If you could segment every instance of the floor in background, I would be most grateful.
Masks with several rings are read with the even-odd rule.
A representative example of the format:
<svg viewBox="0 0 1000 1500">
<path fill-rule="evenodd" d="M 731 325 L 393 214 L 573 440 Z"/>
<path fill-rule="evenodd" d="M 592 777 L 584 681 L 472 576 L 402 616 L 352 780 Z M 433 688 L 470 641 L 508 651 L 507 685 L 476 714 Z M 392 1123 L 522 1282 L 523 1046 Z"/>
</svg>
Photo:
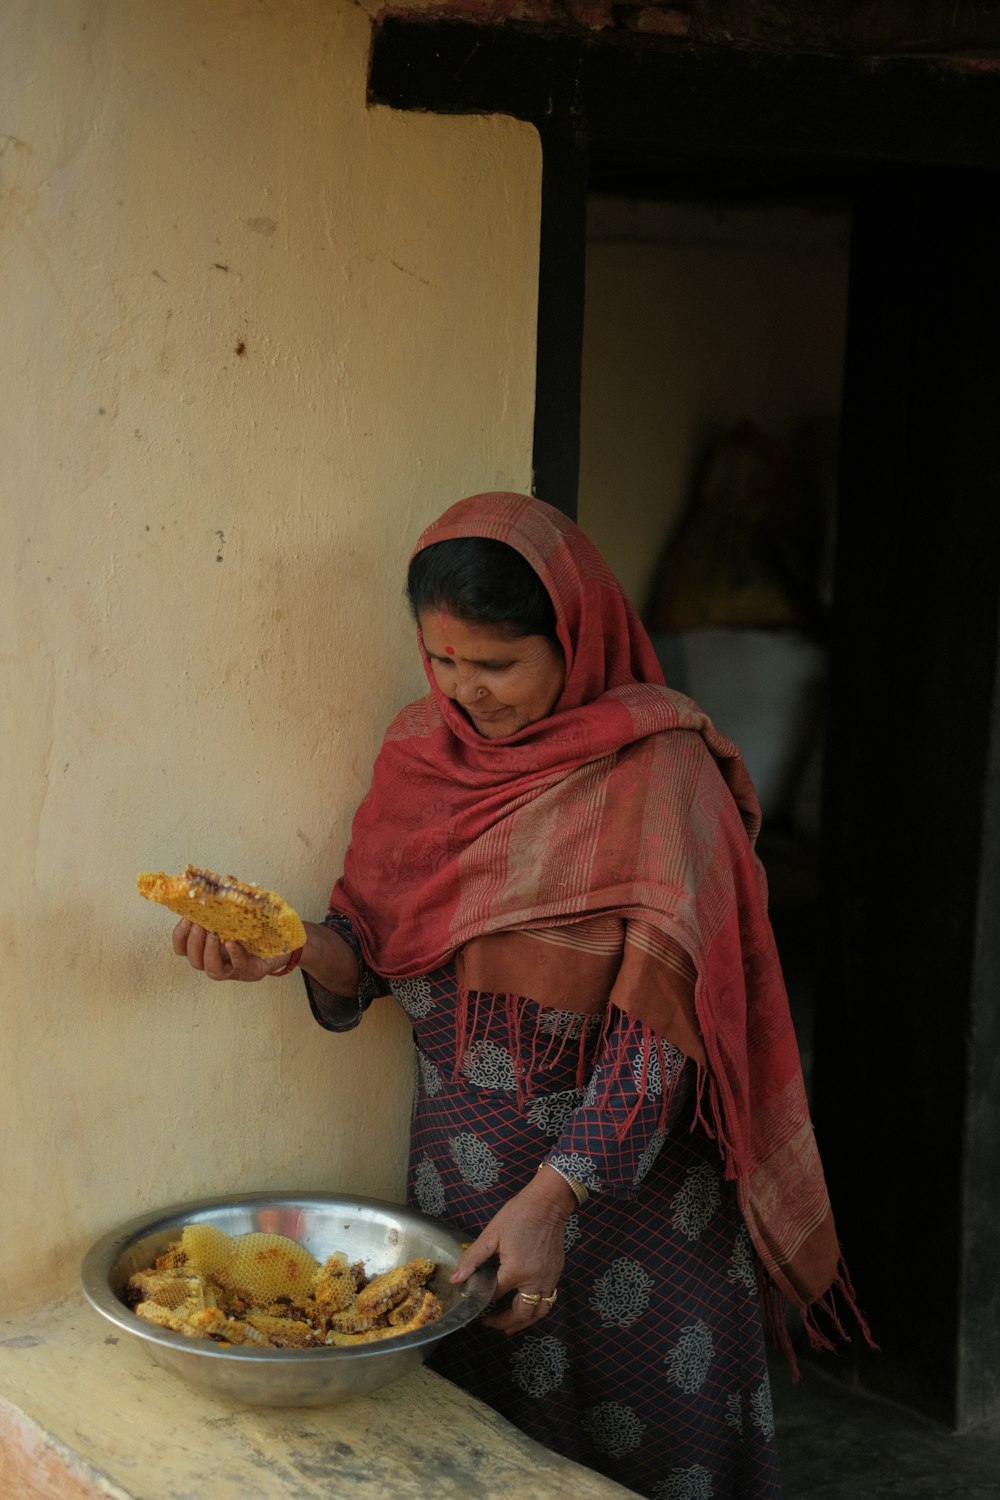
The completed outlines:
<svg viewBox="0 0 1000 1500">
<path fill-rule="evenodd" d="M 837 1361 L 829 1357 L 802 1361 L 802 1382 L 793 1386 L 786 1365 L 775 1357 L 771 1370 L 779 1448 L 787 1500 L 1000 1500 L 1000 1418 L 963 1436 L 865 1392 L 842 1376 L 828 1372 Z M 810 1096 L 816 999 L 817 956 L 821 930 L 819 899 L 819 850 L 808 842 L 773 832 L 761 839 L 761 853 L 769 878 L 772 914 Z"/>
<path fill-rule="evenodd" d="M 1000 1419 L 961 1435 L 859 1390 L 822 1371 L 821 1364 L 803 1361 L 802 1381 L 794 1386 L 785 1365 L 774 1358 L 771 1371 L 777 1431 L 786 1500 L 1000 1500 Z"/>
</svg>

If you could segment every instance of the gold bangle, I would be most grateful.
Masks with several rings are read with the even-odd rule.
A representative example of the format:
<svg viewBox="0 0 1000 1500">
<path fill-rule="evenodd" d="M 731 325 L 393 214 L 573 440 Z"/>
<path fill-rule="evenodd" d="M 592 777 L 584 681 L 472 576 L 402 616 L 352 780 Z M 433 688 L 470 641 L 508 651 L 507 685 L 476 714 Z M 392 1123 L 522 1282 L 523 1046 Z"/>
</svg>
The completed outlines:
<svg viewBox="0 0 1000 1500">
<path fill-rule="evenodd" d="M 550 1160 L 545 1160 L 539 1164 L 537 1171 L 541 1171 L 544 1166 L 548 1166 L 568 1184 L 576 1197 L 578 1209 L 583 1207 L 588 1200 L 589 1196 L 588 1190 L 582 1182 L 554 1165 Z"/>
</svg>

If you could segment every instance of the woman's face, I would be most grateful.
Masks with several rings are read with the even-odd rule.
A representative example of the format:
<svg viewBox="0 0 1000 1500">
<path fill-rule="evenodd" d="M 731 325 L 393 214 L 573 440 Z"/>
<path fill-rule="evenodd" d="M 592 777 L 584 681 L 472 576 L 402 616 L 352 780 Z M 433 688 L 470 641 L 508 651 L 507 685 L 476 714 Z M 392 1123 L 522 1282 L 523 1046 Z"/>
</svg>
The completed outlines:
<svg viewBox="0 0 1000 1500">
<path fill-rule="evenodd" d="M 561 648 L 546 637 L 536 635 L 510 639 L 496 633 L 496 627 L 459 620 L 440 610 L 422 612 L 418 621 L 438 688 L 462 708 L 478 733 L 489 740 L 505 737 L 551 713 L 562 690 L 565 671 Z"/>
</svg>

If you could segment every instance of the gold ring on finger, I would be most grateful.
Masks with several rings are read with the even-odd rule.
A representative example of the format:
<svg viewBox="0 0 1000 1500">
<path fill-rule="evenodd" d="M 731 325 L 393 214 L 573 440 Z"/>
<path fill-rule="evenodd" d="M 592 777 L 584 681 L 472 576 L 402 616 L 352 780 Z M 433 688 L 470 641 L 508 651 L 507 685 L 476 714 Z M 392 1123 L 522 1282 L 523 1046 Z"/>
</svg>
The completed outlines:
<svg viewBox="0 0 1000 1500">
<path fill-rule="evenodd" d="M 541 1297 L 541 1301 L 551 1306 L 556 1301 L 558 1294 L 558 1289 L 556 1287 L 550 1295 Z"/>
<path fill-rule="evenodd" d="M 527 1294 L 529 1293 L 519 1292 L 520 1298 L 529 1304 L 534 1306 L 539 1304 L 544 1299 L 543 1294 L 539 1293 Z"/>
</svg>

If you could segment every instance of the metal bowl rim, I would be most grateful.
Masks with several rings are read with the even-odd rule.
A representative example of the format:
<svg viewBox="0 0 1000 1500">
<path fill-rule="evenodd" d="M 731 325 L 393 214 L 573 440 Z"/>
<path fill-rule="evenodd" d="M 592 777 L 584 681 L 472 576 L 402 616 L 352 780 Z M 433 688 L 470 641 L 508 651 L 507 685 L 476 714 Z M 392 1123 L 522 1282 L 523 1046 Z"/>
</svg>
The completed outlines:
<svg viewBox="0 0 1000 1500">
<path fill-rule="evenodd" d="M 176 1219 L 221 1208 L 242 1207 L 333 1205 L 375 1209 L 431 1225 L 459 1245 L 461 1232 L 454 1225 L 398 1203 L 363 1196 L 316 1192 L 278 1192 L 264 1191 L 215 1196 L 178 1203 L 134 1217 L 101 1236 L 84 1255 L 80 1271 L 83 1294 L 94 1309 L 121 1329 L 142 1339 L 203 1358 L 248 1361 L 258 1364 L 290 1364 L 300 1368 L 311 1362 L 324 1364 L 405 1352 L 439 1340 L 469 1322 L 482 1311 L 495 1294 L 496 1262 L 486 1262 L 469 1277 L 457 1303 L 427 1327 L 354 1347 L 321 1346 L 310 1350 L 220 1345 L 209 1339 L 199 1341 L 160 1327 L 136 1316 L 110 1287 L 111 1269 L 131 1244 L 159 1228 L 169 1229 Z"/>
</svg>

